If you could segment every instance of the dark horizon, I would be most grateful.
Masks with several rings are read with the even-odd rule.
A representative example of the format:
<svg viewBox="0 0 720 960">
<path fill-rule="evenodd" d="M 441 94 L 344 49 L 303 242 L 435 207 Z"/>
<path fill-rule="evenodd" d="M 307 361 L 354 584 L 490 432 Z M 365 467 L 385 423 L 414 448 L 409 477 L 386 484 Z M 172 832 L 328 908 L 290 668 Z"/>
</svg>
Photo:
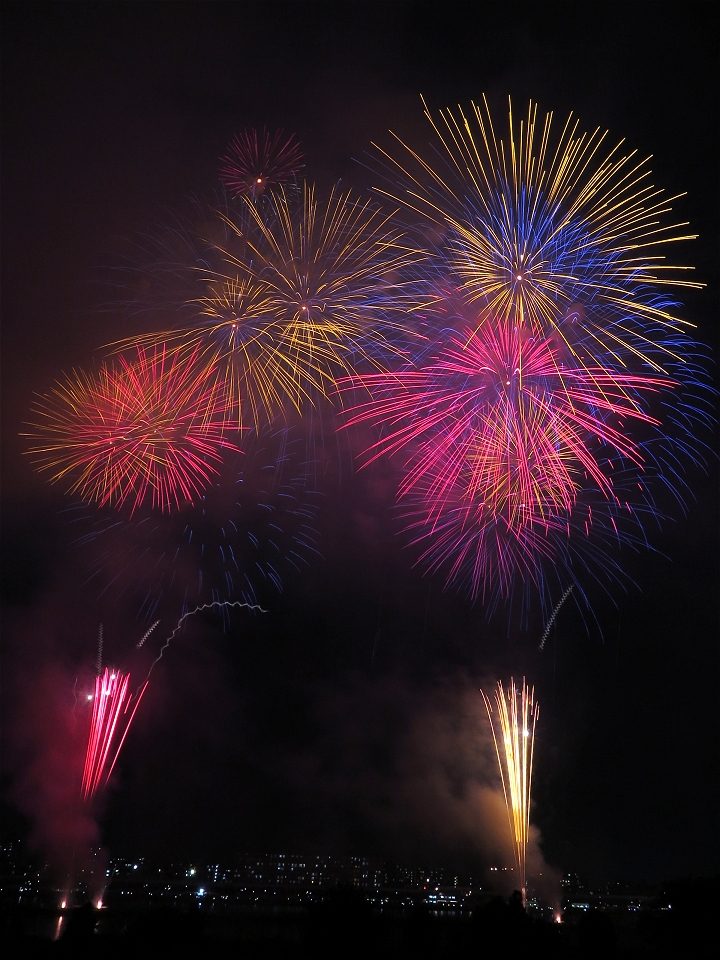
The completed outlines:
<svg viewBox="0 0 720 960">
<path fill-rule="evenodd" d="M 718 345 L 718 13 L 707 3 L 654 13 L 650 3 L 596 5 L 590 26 L 561 3 L 452 5 L 402 0 L 367 4 L 171 4 L 3 4 L 3 629 L 4 818 L 21 835 L 29 821 L 40 851 L 59 850 L 67 797 L 41 805 L 35 790 L 45 760 L 60 769 L 74 682 L 92 677 L 98 625 L 104 624 L 107 660 L 140 672 L 157 646 L 135 651 L 149 619 L 138 612 L 130 565 L 100 549 L 78 550 L 67 498 L 32 469 L 20 436 L 35 393 L 47 392 L 62 372 L 96 363 L 106 343 L 143 331 L 142 292 L 124 287 L 127 259 L 218 189 L 219 158 L 234 134 L 247 127 L 284 128 L 303 144 L 306 176 L 325 188 L 339 178 L 360 193 L 372 184 L 365 153 L 391 129 L 421 143 L 428 141 L 419 95 L 441 108 L 488 94 L 501 117 L 508 94 L 520 106 L 530 98 L 562 120 L 572 110 L 585 130 L 600 127 L 652 159 L 654 182 L 677 200 L 673 212 L 700 238 L 682 245 L 681 255 L 707 287 L 683 296 L 683 312 L 715 359 Z M 608 596 L 596 583 L 587 585 L 595 618 L 586 623 L 572 603 L 564 605 L 541 653 L 537 648 L 548 616 L 536 605 L 523 617 L 488 611 L 420 573 L 389 521 L 394 474 L 387 464 L 353 472 L 346 441 L 327 443 L 315 548 L 298 572 L 283 571 L 283 592 L 262 594 L 267 614 L 197 617 L 156 669 L 107 794 L 82 829 L 110 855 L 216 859 L 245 850 L 274 849 L 487 865 L 505 845 L 497 780 L 479 688 L 526 675 L 540 701 L 532 814 L 545 862 L 557 872 L 653 881 L 718 873 L 718 736 L 713 691 L 718 669 L 718 458 L 713 434 L 705 468 L 688 470 L 687 510 L 648 532 L 650 550 L 618 555 L 629 582 Z M 159 605 L 158 639 L 169 635 L 180 614 L 168 588 Z M 129 584 L 123 593 L 96 585 L 117 575 Z"/>
</svg>

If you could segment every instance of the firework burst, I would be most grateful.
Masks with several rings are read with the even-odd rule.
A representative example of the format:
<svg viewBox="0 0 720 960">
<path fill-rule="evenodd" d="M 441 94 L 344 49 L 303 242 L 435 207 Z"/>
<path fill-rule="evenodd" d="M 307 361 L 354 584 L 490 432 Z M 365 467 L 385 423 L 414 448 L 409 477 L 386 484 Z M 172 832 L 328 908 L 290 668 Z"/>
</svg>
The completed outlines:
<svg viewBox="0 0 720 960">
<path fill-rule="evenodd" d="M 489 698 L 481 691 L 490 723 L 501 777 L 520 888 L 524 903 L 526 894 L 526 857 L 530 825 L 530 804 L 535 730 L 539 708 L 534 698 L 534 688 L 528 688 L 523 677 L 522 687 L 518 690 L 512 678 L 506 694 L 499 680 L 494 694 L 498 717 L 494 721 L 492 704 Z"/>
<path fill-rule="evenodd" d="M 217 472 L 223 448 L 238 449 L 226 437 L 224 412 L 220 388 L 207 379 L 207 365 L 197 365 L 197 351 L 186 357 L 162 347 L 146 349 L 139 346 L 133 359 L 121 355 L 114 364 L 103 364 L 97 373 L 74 372 L 34 405 L 37 420 L 26 434 L 31 440 L 29 452 L 40 470 L 49 473 L 52 481 L 65 483 L 69 492 L 101 505 L 130 506 L 132 512 L 146 501 L 164 511 L 196 499 Z"/>
<path fill-rule="evenodd" d="M 368 462 L 385 453 L 404 457 L 399 494 L 408 530 L 430 569 L 446 568 L 448 582 L 469 584 L 471 595 L 509 595 L 518 576 L 540 586 L 544 567 L 567 568 L 562 589 L 579 584 L 576 570 L 598 564 L 617 569 L 606 550 L 609 538 L 635 546 L 645 539 L 641 517 L 659 516 L 651 487 L 668 491 L 682 506 L 683 464 L 702 461 L 695 433 L 710 422 L 704 365 L 670 294 L 672 287 L 701 287 L 686 277 L 688 268 L 665 263 L 667 244 L 692 238 L 668 218 L 671 201 L 652 185 L 648 164 L 620 145 L 608 149 L 603 132 L 584 134 L 572 116 L 556 134 L 551 114 L 542 119 L 533 103 L 519 123 L 510 111 L 506 136 L 496 130 L 485 100 L 468 111 L 425 112 L 436 137 L 432 163 L 397 138 L 398 152 L 381 151 L 389 188 L 378 191 L 401 205 L 430 250 L 416 311 L 442 332 L 431 349 L 389 376 L 368 375 L 343 384 L 348 389 L 369 391 L 370 401 L 359 395 L 346 423 L 375 423 L 382 436 L 365 454 Z M 619 530 L 620 513 L 632 515 L 630 530 Z"/>
<path fill-rule="evenodd" d="M 294 179 L 303 167 L 303 154 L 299 144 L 291 133 L 287 138 L 282 130 L 271 133 L 264 127 L 261 133 L 254 129 L 246 130 L 236 135 L 229 145 L 227 154 L 221 158 L 222 165 L 220 175 L 222 181 L 230 192 L 236 196 L 244 196 L 255 199 Z"/>
<path fill-rule="evenodd" d="M 475 329 L 456 318 L 456 328 L 446 328 L 422 361 L 387 376 L 369 375 L 346 381 L 347 389 L 369 391 L 371 398 L 349 408 L 346 426 L 369 422 L 383 433 L 365 454 L 368 463 L 383 455 L 397 455 L 402 464 L 399 498 L 407 532 L 422 549 L 421 561 L 431 570 L 446 569 L 446 584 L 466 585 L 473 600 L 487 593 L 508 597 L 518 577 L 540 586 L 543 566 L 568 554 L 563 541 L 584 522 L 585 541 L 593 524 L 593 507 L 602 514 L 600 526 L 620 510 L 628 470 L 645 470 L 645 448 L 627 436 L 631 423 L 647 431 L 658 427 L 648 408 L 656 392 L 671 386 L 665 377 L 643 377 L 572 364 L 573 357 L 555 337 L 528 336 L 523 330 L 487 318 Z M 610 519 L 617 538 L 618 526 Z"/>
<path fill-rule="evenodd" d="M 692 268 L 665 263 L 667 245 L 695 237 L 685 232 L 686 223 L 664 223 L 675 197 L 667 197 L 653 185 L 648 162 L 620 144 L 606 147 L 607 134 L 597 130 L 588 135 L 571 115 L 556 136 L 552 113 L 540 118 L 532 101 L 525 117 L 517 121 L 510 106 L 507 134 L 503 139 L 494 125 L 485 99 L 467 112 L 444 110 L 436 117 L 424 110 L 436 136 L 436 167 L 398 139 L 404 160 L 380 151 L 398 188 L 380 191 L 431 222 L 438 250 L 468 299 L 500 321 L 559 336 L 578 362 L 647 365 L 658 373 L 682 362 L 687 322 L 677 315 L 666 295 L 669 287 L 701 287 L 686 276 Z M 583 329 L 581 351 L 565 331 L 571 322 Z"/>
<path fill-rule="evenodd" d="M 203 294 L 188 304 L 189 317 L 182 327 L 139 337 L 142 344 L 169 342 L 183 350 L 195 350 L 207 367 L 206 377 L 221 385 L 227 404 L 242 425 L 258 429 L 284 423 L 288 417 L 335 395 L 337 377 L 354 373 L 357 366 L 383 371 L 400 351 L 395 341 L 405 335 L 400 321 L 408 298 L 397 275 L 419 256 L 405 245 L 391 215 L 383 214 L 374 204 L 355 200 L 350 193 L 334 188 L 325 202 L 318 199 L 313 188 L 305 185 L 298 203 L 281 186 L 260 211 L 249 199 L 238 216 L 231 211 L 218 213 L 224 239 L 208 241 L 209 253 L 205 265 L 193 269 L 203 285 Z"/>
<path fill-rule="evenodd" d="M 398 328 L 387 321 L 387 314 L 401 306 L 400 287 L 393 281 L 398 271 L 412 262 L 413 253 L 401 244 L 400 234 L 390 218 L 368 202 L 355 201 L 351 195 L 334 188 L 326 202 L 319 201 L 312 186 L 304 185 L 299 210 L 282 188 L 272 200 L 272 216 L 265 218 L 252 206 L 253 230 L 248 240 L 249 264 L 235 263 L 235 268 L 246 269 L 254 282 L 262 284 L 270 304 L 261 331 L 252 331 L 259 348 L 255 369 L 261 368 L 264 379 L 281 391 L 295 409 L 300 410 L 310 400 L 335 394 L 337 376 L 350 374 L 358 363 L 367 363 L 376 369 L 384 369 L 383 359 L 395 353 L 389 338 Z M 270 396 L 271 385 L 263 393 Z"/>
</svg>

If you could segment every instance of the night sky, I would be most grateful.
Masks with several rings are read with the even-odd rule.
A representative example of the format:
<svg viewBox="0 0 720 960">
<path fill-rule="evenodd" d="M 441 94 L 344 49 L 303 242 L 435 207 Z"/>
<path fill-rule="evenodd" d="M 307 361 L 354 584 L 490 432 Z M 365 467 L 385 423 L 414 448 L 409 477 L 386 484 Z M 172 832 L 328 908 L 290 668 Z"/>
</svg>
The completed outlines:
<svg viewBox="0 0 720 960">
<path fill-rule="evenodd" d="M 33 398 L 64 371 L 92 364 L 104 344 L 149 328 L 132 271 L 168 224 L 193 217 L 193 197 L 210 197 L 218 187 L 218 159 L 236 131 L 265 125 L 295 133 L 305 150 L 305 174 L 325 188 L 337 179 L 365 191 L 372 183 L 365 152 L 390 129 L 421 144 L 429 140 L 419 95 L 435 109 L 489 95 L 501 118 L 508 93 L 521 108 L 531 98 L 561 119 L 574 110 L 585 129 L 599 126 L 653 157 L 654 180 L 671 195 L 688 191 L 674 208 L 700 237 L 680 252 L 708 288 L 685 296 L 684 315 L 697 324 L 697 339 L 718 355 L 718 19 L 711 3 L 390 3 L 2 4 L 2 212 L 4 811 L 7 832 L 30 830 L 45 854 L 60 856 L 69 808 L 62 770 L 75 733 L 67 718 L 75 680 L 91 676 L 98 625 L 104 623 L 107 656 L 116 664 L 133 667 L 134 645 L 147 626 L 125 593 L 101 590 L 89 571 L 120 564 L 97 544 L 81 549 L 67 514 L 70 501 L 31 469 L 20 434 Z M 156 670 L 98 818 L 100 839 L 110 854 L 231 860 L 245 851 L 299 851 L 382 856 L 481 869 L 503 857 L 503 823 L 478 687 L 525 674 L 540 699 L 533 820 L 549 867 L 597 877 L 662 878 L 718 872 L 718 460 L 689 472 L 688 510 L 649 533 L 654 550 L 620 557 L 631 583 L 610 597 L 588 584 L 596 621 L 586 628 L 572 603 L 565 604 L 541 654 L 542 611 L 532 608 L 527 620 L 487 612 L 420 573 L 394 533 L 390 467 L 353 472 L 345 449 L 328 431 L 328 467 L 315 525 L 319 555 L 266 601 L 266 614 L 198 619 L 178 638 Z M 156 635 L 170 632 L 180 612 L 167 602 Z"/>
</svg>

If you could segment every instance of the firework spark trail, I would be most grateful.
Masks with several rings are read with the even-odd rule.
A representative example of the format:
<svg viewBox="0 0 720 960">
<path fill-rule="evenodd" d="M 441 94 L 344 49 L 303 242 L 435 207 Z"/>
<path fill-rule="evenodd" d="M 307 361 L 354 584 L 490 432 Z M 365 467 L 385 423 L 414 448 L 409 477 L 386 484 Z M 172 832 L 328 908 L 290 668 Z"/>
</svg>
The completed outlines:
<svg viewBox="0 0 720 960">
<path fill-rule="evenodd" d="M 168 636 L 160 650 L 158 655 L 151 664 L 146 679 L 145 684 L 146 686 L 155 665 L 162 659 L 164 653 L 187 619 L 204 610 L 211 609 L 238 608 L 244 608 L 262 613 L 267 613 L 267 611 L 258 605 L 250 604 L 243 601 L 217 601 L 209 603 L 203 604 L 188 612 L 182 615 L 172 633 Z"/>
<path fill-rule="evenodd" d="M 96 674 L 99 676 L 101 672 L 102 665 L 103 645 L 103 626 L 101 623 L 99 627 L 98 642 L 98 646 L 96 662 Z"/>
<path fill-rule="evenodd" d="M 93 701 L 93 709 L 81 789 L 84 802 L 89 801 L 103 784 L 107 782 L 111 774 L 133 718 L 147 686 L 146 683 L 136 696 L 129 691 L 130 674 L 106 668 L 102 674 L 96 677 Z M 116 750 L 111 751 L 118 736 L 120 738 Z"/>
<path fill-rule="evenodd" d="M 122 747 L 136 712 L 147 688 L 148 682 L 147 679 L 135 696 L 134 706 L 132 707 L 132 711 L 125 725 L 119 742 L 112 759 L 108 766 L 105 781 L 107 783 L 112 773 L 119 756 Z"/>
<path fill-rule="evenodd" d="M 136 646 L 136 649 L 141 649 L 147 639 L 159 624 L 161 620 L 156 620 L 150 627 L 142 637 Z"/>
<path fill-rule="evenodd" d="M 78 493 L 84 500 L 121 507 L 126 501 L 134 512 L 146 500 L 162 510 L 170 510 L 186 500 L 194 500 L 216 474 L 222 448 L 239 449 L 226 436 L 225 412 L 220 388 L 208 373 L 208 362 L 198 363 L 198 350 L 182 355 L 161 344 L 151 348 L 137 347 L 134 360 L 121 355 L 115 364 L 104 363 L 95 375 L 76 371 L 34 406 L 39 419 L 25 435 L 31 438 L 29 452 L 41 471 L 49 472 L 52 481 L 66 482 L 70 493 Z"/>
<path fill-rule="evenodd" d="M 526 857 L 530 823 L 530 808 L 534 739 L 539 708 L 534 699 L 534 688 L 528 688 L 523 677 L 522 688 L 518 691 L 512 678 L 506 696 L 502 683 L 498 681 L 495 696 L 497 712 L 497 729 L 493 717 L 493 709 L 489 697 L 481 690 L 490 723 L 500 772 L 521 892 L 524 904 L 526 896 Z"/>
<path fill-rule="evenodd" d="M 548 636 L 561 608 L 573 589 L 574 584 L 566 588 L 566 589 L 561 598 L 554 608 L 543 633 L 539 645 L 539 651 L 543 650 Z"/>
</svg>

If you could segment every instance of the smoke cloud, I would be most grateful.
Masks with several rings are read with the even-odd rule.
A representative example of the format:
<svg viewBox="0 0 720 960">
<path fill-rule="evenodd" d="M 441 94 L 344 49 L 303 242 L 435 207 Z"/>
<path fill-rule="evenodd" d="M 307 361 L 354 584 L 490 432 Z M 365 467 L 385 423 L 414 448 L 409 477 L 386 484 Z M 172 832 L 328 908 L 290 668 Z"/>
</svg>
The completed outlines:
<svg viewBox="0 0 720 960">
<path fill-rule="evenodd" d="M 47 608 L 37 610 L 22 623 L 13 625 L 12 632 L 25 642 L 15 645 L 12 658 L 6 658 L 9 694 L 5 704 L 5 762 L 12 776 L 9 798 L 30 821 L 29 843 L 32 849 L 45 858 L 54 879 L 69 888 L 81 878 L 88 884 L 90 895 L 96 895 L 102 888 L 106 860 L 99 848 L 100 832 L 95 815 L 81 803 L 80 789 L 87 735 L 87 711 L 83 700 L 92 689 L 92 671 L 86 667 L 84 676 L 73 670 L 67 642 L 64 651 L 55 619 L 47 616 Z"/>
<path fill-rule="evenodd" d="M 512 845 L 492 737 L 479 687 L 491 688 L 489 679 L 478 680 L 459 672 L 428 687 L 415 685 L 404 677 L 348 678 L 343 686 L 318 693 L 317 720 L 322 731 L 309 749 L 279 759 L 275 773 L 293 780 L 293 789 L 304 796 L 307 808 L 314 807 L 329 850 L 341 844 L 359 853 L 365 835 L 382 838 L 383 852 L 401 859 L 443 862 L 481 871 L 501 893 L 514 890 Z M 556 900 L 560 875 L 544 862 L 539 829 L 532 827 L 528 855 L 528 873 L 534 885 L 550 900 Z M 492 872 L 491 867 L 509 868 Z"/>
</svg>

